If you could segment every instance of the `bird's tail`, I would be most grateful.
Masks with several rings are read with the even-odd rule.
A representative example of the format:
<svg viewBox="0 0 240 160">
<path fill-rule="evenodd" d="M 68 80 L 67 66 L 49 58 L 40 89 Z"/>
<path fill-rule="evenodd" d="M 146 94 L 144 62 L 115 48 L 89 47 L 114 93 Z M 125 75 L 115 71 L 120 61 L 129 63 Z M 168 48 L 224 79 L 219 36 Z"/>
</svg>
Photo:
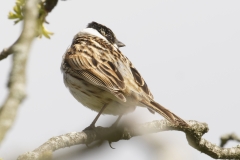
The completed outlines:
<svg viewBox="0 0 240 160">
<path fill-rule="evenodd" d="M 167 109 L 156 102 L 155 101 L 151 101 L 151 102 L 147 104 L 145 103 L 143 103 L 149 107 L 149 109 L 153 110 L 161 115 L 169 121 L 174 124 L 178 126 L 189 127 L 189 126 L 186 122 L 176 115 Z"/>
</svg>

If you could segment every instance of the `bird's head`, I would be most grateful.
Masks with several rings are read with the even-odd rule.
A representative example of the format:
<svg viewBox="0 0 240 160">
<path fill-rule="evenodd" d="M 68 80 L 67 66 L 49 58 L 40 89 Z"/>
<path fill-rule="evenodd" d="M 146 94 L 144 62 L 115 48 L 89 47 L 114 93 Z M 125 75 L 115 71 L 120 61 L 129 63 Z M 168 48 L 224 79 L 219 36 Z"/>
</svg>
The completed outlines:
<svg viewBox="0 0 240 160">
<path fill-rule="evenodd" d="M 117 46 L 118 47 L 124 47 L 125 45 L 121 42 L 118 40 L 117 39 L 114 33 L 113 33 L 111 29 L 103 25 L 93 21 L 94 22 L 92 22 L 87 25 L 87 29 L 91 29 L 95 30 L 99 33 L 110 43 Z"/>
</svg>

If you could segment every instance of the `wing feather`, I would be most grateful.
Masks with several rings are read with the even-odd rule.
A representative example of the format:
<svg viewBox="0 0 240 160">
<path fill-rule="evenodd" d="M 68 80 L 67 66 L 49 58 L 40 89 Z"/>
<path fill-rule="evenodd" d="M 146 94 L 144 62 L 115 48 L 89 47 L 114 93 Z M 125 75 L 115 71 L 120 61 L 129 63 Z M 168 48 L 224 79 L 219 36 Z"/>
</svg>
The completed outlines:
<svg viewBox="0 0 240 160">
<path fill-rule="evenodd" d="M 125 102 L 127 100 L 126 99 L 122 93 L 122 89 L 123 91 L 125 89 L 125 85 L 123 77 L 116 67 L 112 62 L 105 60 L 102 59 L 98 57 L 95 57 L 87 52 L 86 50 L 75 50 L 76 47 L 72 46 L 68 52 L 67 52 L 65 57 L 65 61 L 70 67 L 74 72 L 76 74 L 77 72 L 78 77 L 79 77 L 94 85 L 99 87 L 104 88 L 109 91 L 116 96 L 116 97 Z M 95 54 L 93 55 L 97 55 L 99 54 Z"/>
<path fill-rule="evenodd" d="M 137 83 L 139 87 L 141 87 L 144 92 L 152 99 L 153 99 L 153 96 L 150 91 L 148 87 L 146 82 L 144 80 L 140 74 L 137 70 L 136 68 L 132 67 L 130 67 L 132 73 L 136 83 Z"/>
</svg>

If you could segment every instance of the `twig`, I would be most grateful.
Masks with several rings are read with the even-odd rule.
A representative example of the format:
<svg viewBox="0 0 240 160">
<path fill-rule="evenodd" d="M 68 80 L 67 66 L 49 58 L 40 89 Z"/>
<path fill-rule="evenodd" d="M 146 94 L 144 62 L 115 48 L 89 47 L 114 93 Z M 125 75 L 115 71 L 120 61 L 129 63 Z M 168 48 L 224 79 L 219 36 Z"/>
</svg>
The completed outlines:
<svg viewBox="0 0 240 160">
<path fill-rule="evenodd" d="M 181 131 L 186 133 L 187 139 L 190 145 L 200 151 L 214 158 L 223 159 L 240 159 L 240 147 L 226 148 L 222 148 L 215 145 L 202 138 L 203 134 L 204 134 L 208 131 L 208 127 L 206 123 L 202 123 L 195 121 L 188 121 L 188 124 L 192 127 L 188 128 L 183 128 L 174 126 L 166 120 L 160 120 L 158 121 L 148 122 L 148 123 L 137 125 L 133 127 L 127 127 L 109 128 L 97 127 L 93 130 L 88 130 L 80 132 L 73 132 L 63 135 L 51 138 L 46 142 L 38 148 L 31 152 L 27 152 L 27 153 L 18 157 L 18 160 L 32 160 L 51 159 L 52 153 L 53 152 L 59 149 L 76 145 L 81 144 L 89 144 L 95 141 L 100 140 L 106 140 L 110 142 L 116 142 L 120 140 L 128 140 L 133 137 L 142 135 L 146 134 L 172 130 Z"/>
<path fill-rule="evenodd" d="M 39 1 L 40 0 L 36 0 L 30 1 L 32 0 L 26 0 L 26 2 L 24 14 L 24 20 L 23 29 L 21 34 L 17 40 L 13 45 L 8 48 L 3 49 L 3 50 L 0 54 L 0 60 L 4 59 L 5 58 L 11 54 L 16 53 L 23 53 L 24 50 L 27 54 L 29 49 L 32 41 L 36 35 L 36 28 L 37 24 L 36 20 L 38 15 L 38 10 L 37 6 L 36 6 Z"/>
<path fill-rule="evenodd" d="M 220 146 L 223 147 L 228 141 L 233 140 L 239 142 L 240 142 L 240 137 L 233 133 L 229 133 L 231 134 L 226 134 L 222 136 L 221 137 L 221 142 Z"/>
<path fill-rule="evenodd" d="M 2 53 L 0 53 L 0 60 L 6 58 L 8 55 L 13 54 L 13 61 L 8 83 L 9 92 L 7 97 L 0 109 L 0 143 L 5 135 L 12 125 L 16 116 L 17 111 L 18 107 L 26 96 L 25 86 L 26 80 L 26 66 L 30 47 L 33 40 L 36 35 L 36 28 L 37 24 L 38 10 L 37 5 L 39 1 L 37 0 L 27 0 L 26 3 L 24 13 L 24 19 L 23 30 L 20 36 L 16 42 L 12 46 L 7 49 L 4 49 Z"/>
</svg>

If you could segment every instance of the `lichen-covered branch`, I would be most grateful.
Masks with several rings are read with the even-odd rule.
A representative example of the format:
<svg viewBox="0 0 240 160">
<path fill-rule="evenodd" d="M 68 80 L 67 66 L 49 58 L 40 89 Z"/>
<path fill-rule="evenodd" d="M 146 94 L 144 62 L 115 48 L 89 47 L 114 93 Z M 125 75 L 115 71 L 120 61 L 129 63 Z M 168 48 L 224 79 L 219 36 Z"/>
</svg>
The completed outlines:
<svg viewBox="0 0 240 160">
<path fill-rule="evenodd" d="M 240 137 L 234 133 L 229 133 L 231 134 L 226 134 L 222 136 L 221 136 L 220 140 L 221 138 L 221 142 L 220 146 L 223 147 L 228 141 L 233 140 L 239 142 L 240 142 Z"/>
<path fill-rule="evenodd" d="M 210 142 L 202 138 L 203 134 L 204 134 L 208 131 L 208 127 L 206 123 L 202 123 L 195 121 L 187 121 L 191 128 L 186 128 L 178 127 L 174 126 L 166 120 L 158 120 L 160 121 L 155 121 L 133 126 L 129 126 L 127 127 L 123 125 L 116 128 L 109 128 L 97 127 L 93 130 L 88 130 L 80 132 L 74 132 L 52 138 L 50 139 L 38 148 L 31 152 L 27 152 L 27 153 L 18 157 L 18 160 L 32 160 L 51 159 L 52 153 L 57 150 L 63 148 L 81 144 L 89 144 L 95 141 L 100 140 L 106 140 L 110 142 L 116 142 L 120 140 L 127 140 L 133 137 L 153 133 L 164 131 L 168 131 L 173 130 L 185 132 L 188 141 L 191 146 L 204 153 L 214 158 L 219 159 L 240 159 L 240 147 L 226 148 L 222 148 L 213 144 Z"/>
<path fill-rule="evenodd" d="M 6 58 L 8 55 L 13 54 L 12 59 L 12 65 L 9 77 L 8 84 L 9 92 L 5 100 L 0 109 L 0 143 L 5 135 L 12 125 L 16 116 L 17 111 L 18 107 L 26 96 L 25 86 L 26 80 L 26 67 L 28 56 L 29 50 L 32 42 L 36 35 L 36 31 L 38 12 L 37 3 L 38 5 L 38 0 L 27 0 L 26 2 L 24 14 L 24 21 L 22 33 L 18 39 L 13 45 L 8 48 L 3 50 L 0 54 L 0 60 Z"/>
</svg>

